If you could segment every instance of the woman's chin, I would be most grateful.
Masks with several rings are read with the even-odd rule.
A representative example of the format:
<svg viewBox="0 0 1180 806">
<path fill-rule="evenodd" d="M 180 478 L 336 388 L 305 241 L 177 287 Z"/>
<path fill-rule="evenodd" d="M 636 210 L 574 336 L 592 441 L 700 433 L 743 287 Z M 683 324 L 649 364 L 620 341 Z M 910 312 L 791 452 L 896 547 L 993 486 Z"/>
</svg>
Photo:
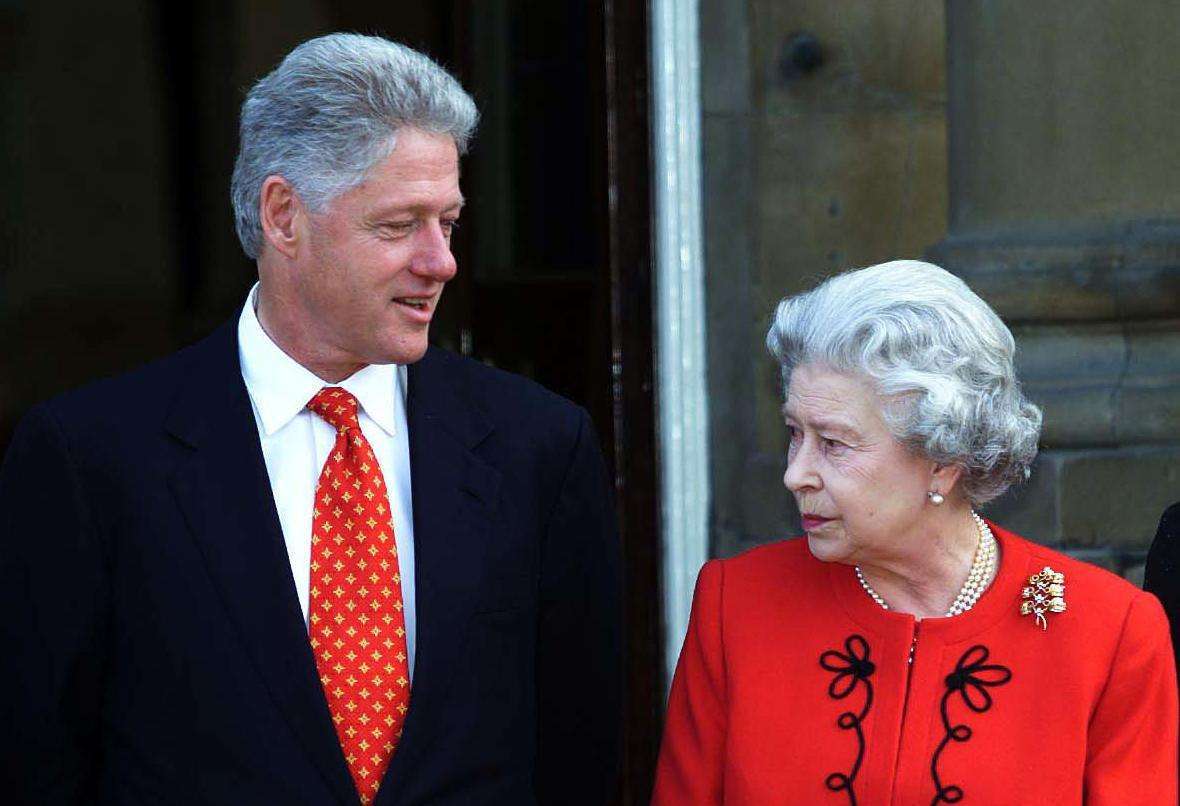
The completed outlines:
<svg viewBox="0 0 1180 806">
<path fill-rule="evenodd" d="M 830 533 L 822 528 L 817 530 L 805 532 L 809 550 L 813 557 L 823 562 L 843 562 L 846 552 L 846 547 L 840 535 Z"/>
</svg>

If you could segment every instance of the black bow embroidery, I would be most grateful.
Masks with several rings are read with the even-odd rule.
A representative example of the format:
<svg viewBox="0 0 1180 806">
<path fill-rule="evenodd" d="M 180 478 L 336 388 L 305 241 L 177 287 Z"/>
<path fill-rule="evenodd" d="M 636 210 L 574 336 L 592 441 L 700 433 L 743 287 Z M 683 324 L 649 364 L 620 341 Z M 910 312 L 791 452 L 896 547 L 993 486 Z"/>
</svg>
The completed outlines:
<svg viewBox="0 0 1180 806">
<path fill-rule="evenodd" d="M 984 645 L 974 645 L 961 656 L 954 669 L 945 679 L 946 690 L 942 698 L 940 708 L 945 734 L 932 757 L 931 772 L 936 790 L 932 806 L 942 803 L 958 803 L 964 796 L 963 788 L 957 785 L 943 785 L 938 772 L 938 765 L 941 754 L 951 741 L 962 742 L 969 741 L 974 733 L 967 724 L 952 724 L 947 709 L 952 696 L 957 692 L 966 706 L 975 713 L 984 713 L 993 706 L 993 698 L 988 689 L 1008 683 L 1012 676 L 1011 670 L 1000 664 L 986 664 L 990 653 Z"/>
<path fill-rule="evenodd" d="M 851 695 L 863 683 L 865 690 L 864 704 L 859 712 L 847 711 L 840 714 L 835 722 L 841 730 L 855 730 L 858 746 L 856 757 L 850 773 L 835 772 L 828 775 L 825 781 L 827 788 L 833 792 L 846 791 L 851 806 L 857 806 L 854 782 L 863 761 L 865 746 L 862 724 L 871 708 L 873 697 L 873 687 L 870 679 L 877 667 L 870 659 L 870 647 L 862 636 L 854 634 L 845 639 L 843 653 L 836 650 L 827 650 L 821 654 L 819 660 L 821 667 L 835 675 L 828 686 L 828 695 L 834 699 L 841 700 Z"/>
</svg>

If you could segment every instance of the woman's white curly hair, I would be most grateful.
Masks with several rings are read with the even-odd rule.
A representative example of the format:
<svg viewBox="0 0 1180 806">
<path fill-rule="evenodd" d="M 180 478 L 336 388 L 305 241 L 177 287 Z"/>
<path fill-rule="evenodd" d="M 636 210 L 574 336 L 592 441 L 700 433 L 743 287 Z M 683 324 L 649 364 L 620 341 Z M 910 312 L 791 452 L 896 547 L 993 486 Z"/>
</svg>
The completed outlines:
<svg viewBox="0 0 1180 806">
<path fill-rule="evenodd" d="M 1015 342 L 1007 326 L 963 281 L 936 265 L 903 259 L 839 274 L 812 290 L 781 300 L 767 336 L 767 346 L 781 365 L 784 391 L 796 366 L 813 363 L 868 379 L 881 397 L 884 419 L 898 440 L 940 464 L 961 466 L 963 491 L 973 505 L 980 505 L 1002 494 L 1011 484 L 1026 479 L 1036 452 L 1043 414 L 1022 393 L 1014 369 Z"/>
</svg>

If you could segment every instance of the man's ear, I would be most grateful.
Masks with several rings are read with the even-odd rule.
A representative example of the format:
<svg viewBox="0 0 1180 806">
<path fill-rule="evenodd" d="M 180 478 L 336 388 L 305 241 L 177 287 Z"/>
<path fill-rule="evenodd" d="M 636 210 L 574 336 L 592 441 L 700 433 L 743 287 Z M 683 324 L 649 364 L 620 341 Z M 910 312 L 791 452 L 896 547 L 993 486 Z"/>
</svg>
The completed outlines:
<svg viewBox="0 0 1180 806">
<path fill-rule="evenodd" d="M 278 252 L 288 258 L 294 258 L 297 253 L 302 230 L 301 223 L 305 213 L 302 203 L 291 184 L 284 177 L 277 175 L 270 175 L 263 181 L 260 194 L 260 218 L 263 237 Z"/>
</svg>

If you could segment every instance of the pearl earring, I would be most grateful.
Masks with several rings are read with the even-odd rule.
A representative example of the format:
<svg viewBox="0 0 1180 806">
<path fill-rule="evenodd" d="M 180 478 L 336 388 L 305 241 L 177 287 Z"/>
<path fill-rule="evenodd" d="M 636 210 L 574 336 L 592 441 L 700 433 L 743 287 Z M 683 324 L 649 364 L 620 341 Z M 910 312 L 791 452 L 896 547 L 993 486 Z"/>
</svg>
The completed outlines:
<svg viewBox="0 0 1180 806">
<path fill-rule="evenodd" d="M 929 499 L 932 504 L 937 506 L 942 504 L 945 500 L 943 495 L 936 491 L 929 491 L 927 494 Z"/>
</svg>

